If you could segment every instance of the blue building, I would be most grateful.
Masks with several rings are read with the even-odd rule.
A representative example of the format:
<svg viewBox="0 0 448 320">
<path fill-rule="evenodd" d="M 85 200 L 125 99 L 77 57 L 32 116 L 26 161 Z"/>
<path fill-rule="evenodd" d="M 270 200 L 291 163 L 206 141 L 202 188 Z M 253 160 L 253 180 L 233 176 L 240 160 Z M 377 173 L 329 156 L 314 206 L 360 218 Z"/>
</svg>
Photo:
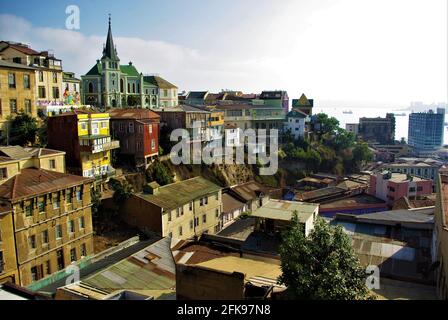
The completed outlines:
<svg viewBox="0 0 448 320">
<path fill-rule="evenodd" d="M 439 108 L 435 114 L 433 110 L 423 113 L 411 113 L 409 116 L 408 139 L 408 143 L 415 151 L 420 152 L 431 151 L 442 147 L 443 143 L 445 115 L 445 109 Z"/>
</svg>

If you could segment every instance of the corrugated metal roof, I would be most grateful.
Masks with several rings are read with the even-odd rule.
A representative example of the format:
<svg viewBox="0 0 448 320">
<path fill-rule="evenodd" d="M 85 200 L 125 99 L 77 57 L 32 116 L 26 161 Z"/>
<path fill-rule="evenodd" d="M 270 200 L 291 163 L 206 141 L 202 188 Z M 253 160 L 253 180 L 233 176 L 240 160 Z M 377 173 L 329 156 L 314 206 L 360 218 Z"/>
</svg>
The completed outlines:
<svg viewBox="0 0 448 320">
<path fill-rule="evenodd" d="M 171 238 L 164 238 L 133 255 L 113 265 L 108 268 L 93 275 L 84 280 L 83 283 L 104 291 L 111 292 L 118 290 L 170 290 L 175 288 L 175 265 L 170 246 L 171 242 Z"/>
<path fill-rule="evenodd" d="M 167 210 L 180 207 L 202 196 L 205 196 L 219 191 L 221 187 L 208 180 L 201 177 L 197 177 L 171 184 L 158 188 L 158 193 L 155 195 L 142 193 L 135 195 L 158 206 Z"/>
<path fill-rule="evenodd" d="M 294 212 L 297 212 L 298 217 L 299 221 L 303 223 L 309 219 L 318 208 L 317 204 L 306 203 L 293 201 L 275 200 L 271 199 L 265 204 L 261 207 L 252 212 L 251 216 L 259 218 L 265 218 L 269 219 L 278 220 L 290 221 L 292 218 Z"/>
<path fill-rule="evenodd" d="M 77 185 L 91 181 L 91 179 L 69 174 L 33 168 L 27 168 L 21 170 L 19 174 L 16 175 L 0 185 L 0 197 L 9 200 L 15 200 L 35 195 L 43 194 Z"/>
</svg>

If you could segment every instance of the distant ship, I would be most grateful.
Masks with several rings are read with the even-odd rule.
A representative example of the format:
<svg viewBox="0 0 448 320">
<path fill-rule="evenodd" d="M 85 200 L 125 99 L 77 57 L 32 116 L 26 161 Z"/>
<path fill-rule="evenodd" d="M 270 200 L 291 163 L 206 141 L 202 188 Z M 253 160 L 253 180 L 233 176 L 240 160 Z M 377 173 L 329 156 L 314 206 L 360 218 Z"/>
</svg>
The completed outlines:
<svg viewBox="0 0 448 320">
<path fill-rule="evenodd" d="M 352 114 L 354 113 L 350 110 L 345 110 L 344 109 L 343 114 Z"/>
<path fill-rule="evenodd" d="M 404 116 L 408 115 L 404 112 L 402 113 L 396 113 L 393 115 L 398 116 Z"/>
</svg>

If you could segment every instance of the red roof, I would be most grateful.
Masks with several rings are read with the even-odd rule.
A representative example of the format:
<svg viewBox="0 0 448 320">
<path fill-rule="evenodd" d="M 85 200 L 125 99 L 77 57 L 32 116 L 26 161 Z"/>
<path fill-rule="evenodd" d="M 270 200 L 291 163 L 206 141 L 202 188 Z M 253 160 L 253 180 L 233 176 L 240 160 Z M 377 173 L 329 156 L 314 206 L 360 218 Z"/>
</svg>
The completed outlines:
<svg viewBox="0 0 448 320">
<path fill-rule="evenodd" d="M 156 113 L 148 109 L 116 109 L 109 111 L 109 112 L 111 119 L 134 119 L 138 120 L 153 119 L 160 119 L 160 116 Z"/>
<path fill-rule="evenodd" d="M 29 47 L 15 44 L 8 43 L 8 47 L 5 47 L 5 49 L 9 47 L 21 52 L 28 55 L 39 55 L 39 52 L 38 52 L 34 50 Z"/>
<path fill-rule="evenodd" d="M 0 185 L 0 198 L 11 200 L 15 200 L 31 196 L 44 194 L 71 187 L 92 181 L 92 179 L 74 175 L 63 173 L 34 168 L 29 168 L 23 169 L 16 175 Z"/>
</svg>

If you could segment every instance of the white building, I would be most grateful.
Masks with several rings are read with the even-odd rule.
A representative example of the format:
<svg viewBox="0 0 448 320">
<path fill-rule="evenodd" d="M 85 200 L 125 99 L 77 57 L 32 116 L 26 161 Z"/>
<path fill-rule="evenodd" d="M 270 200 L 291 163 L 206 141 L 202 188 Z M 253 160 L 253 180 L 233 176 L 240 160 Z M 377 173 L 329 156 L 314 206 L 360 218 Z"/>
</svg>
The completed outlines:
<svg viewBox="0 0 448 320">
<path fill-rule="evenodd" d="M 357 123 L 349 123 L 347 124 L 346 125 L 346 131 L 353 133 L 354 135 L 358 135 L 359 131 L 359 124 Z"/>
<path fill-rule="evenodd" d="M 285 131 L 290 133 L 294 138 L 296 140 L 300 139 L 299 138 L 304 136 L 305 132 L 305 123 L 307 119 L 308 115 L 301 111 L 296 109 L 292 109 L 286 116 Z"/>
</svg>

